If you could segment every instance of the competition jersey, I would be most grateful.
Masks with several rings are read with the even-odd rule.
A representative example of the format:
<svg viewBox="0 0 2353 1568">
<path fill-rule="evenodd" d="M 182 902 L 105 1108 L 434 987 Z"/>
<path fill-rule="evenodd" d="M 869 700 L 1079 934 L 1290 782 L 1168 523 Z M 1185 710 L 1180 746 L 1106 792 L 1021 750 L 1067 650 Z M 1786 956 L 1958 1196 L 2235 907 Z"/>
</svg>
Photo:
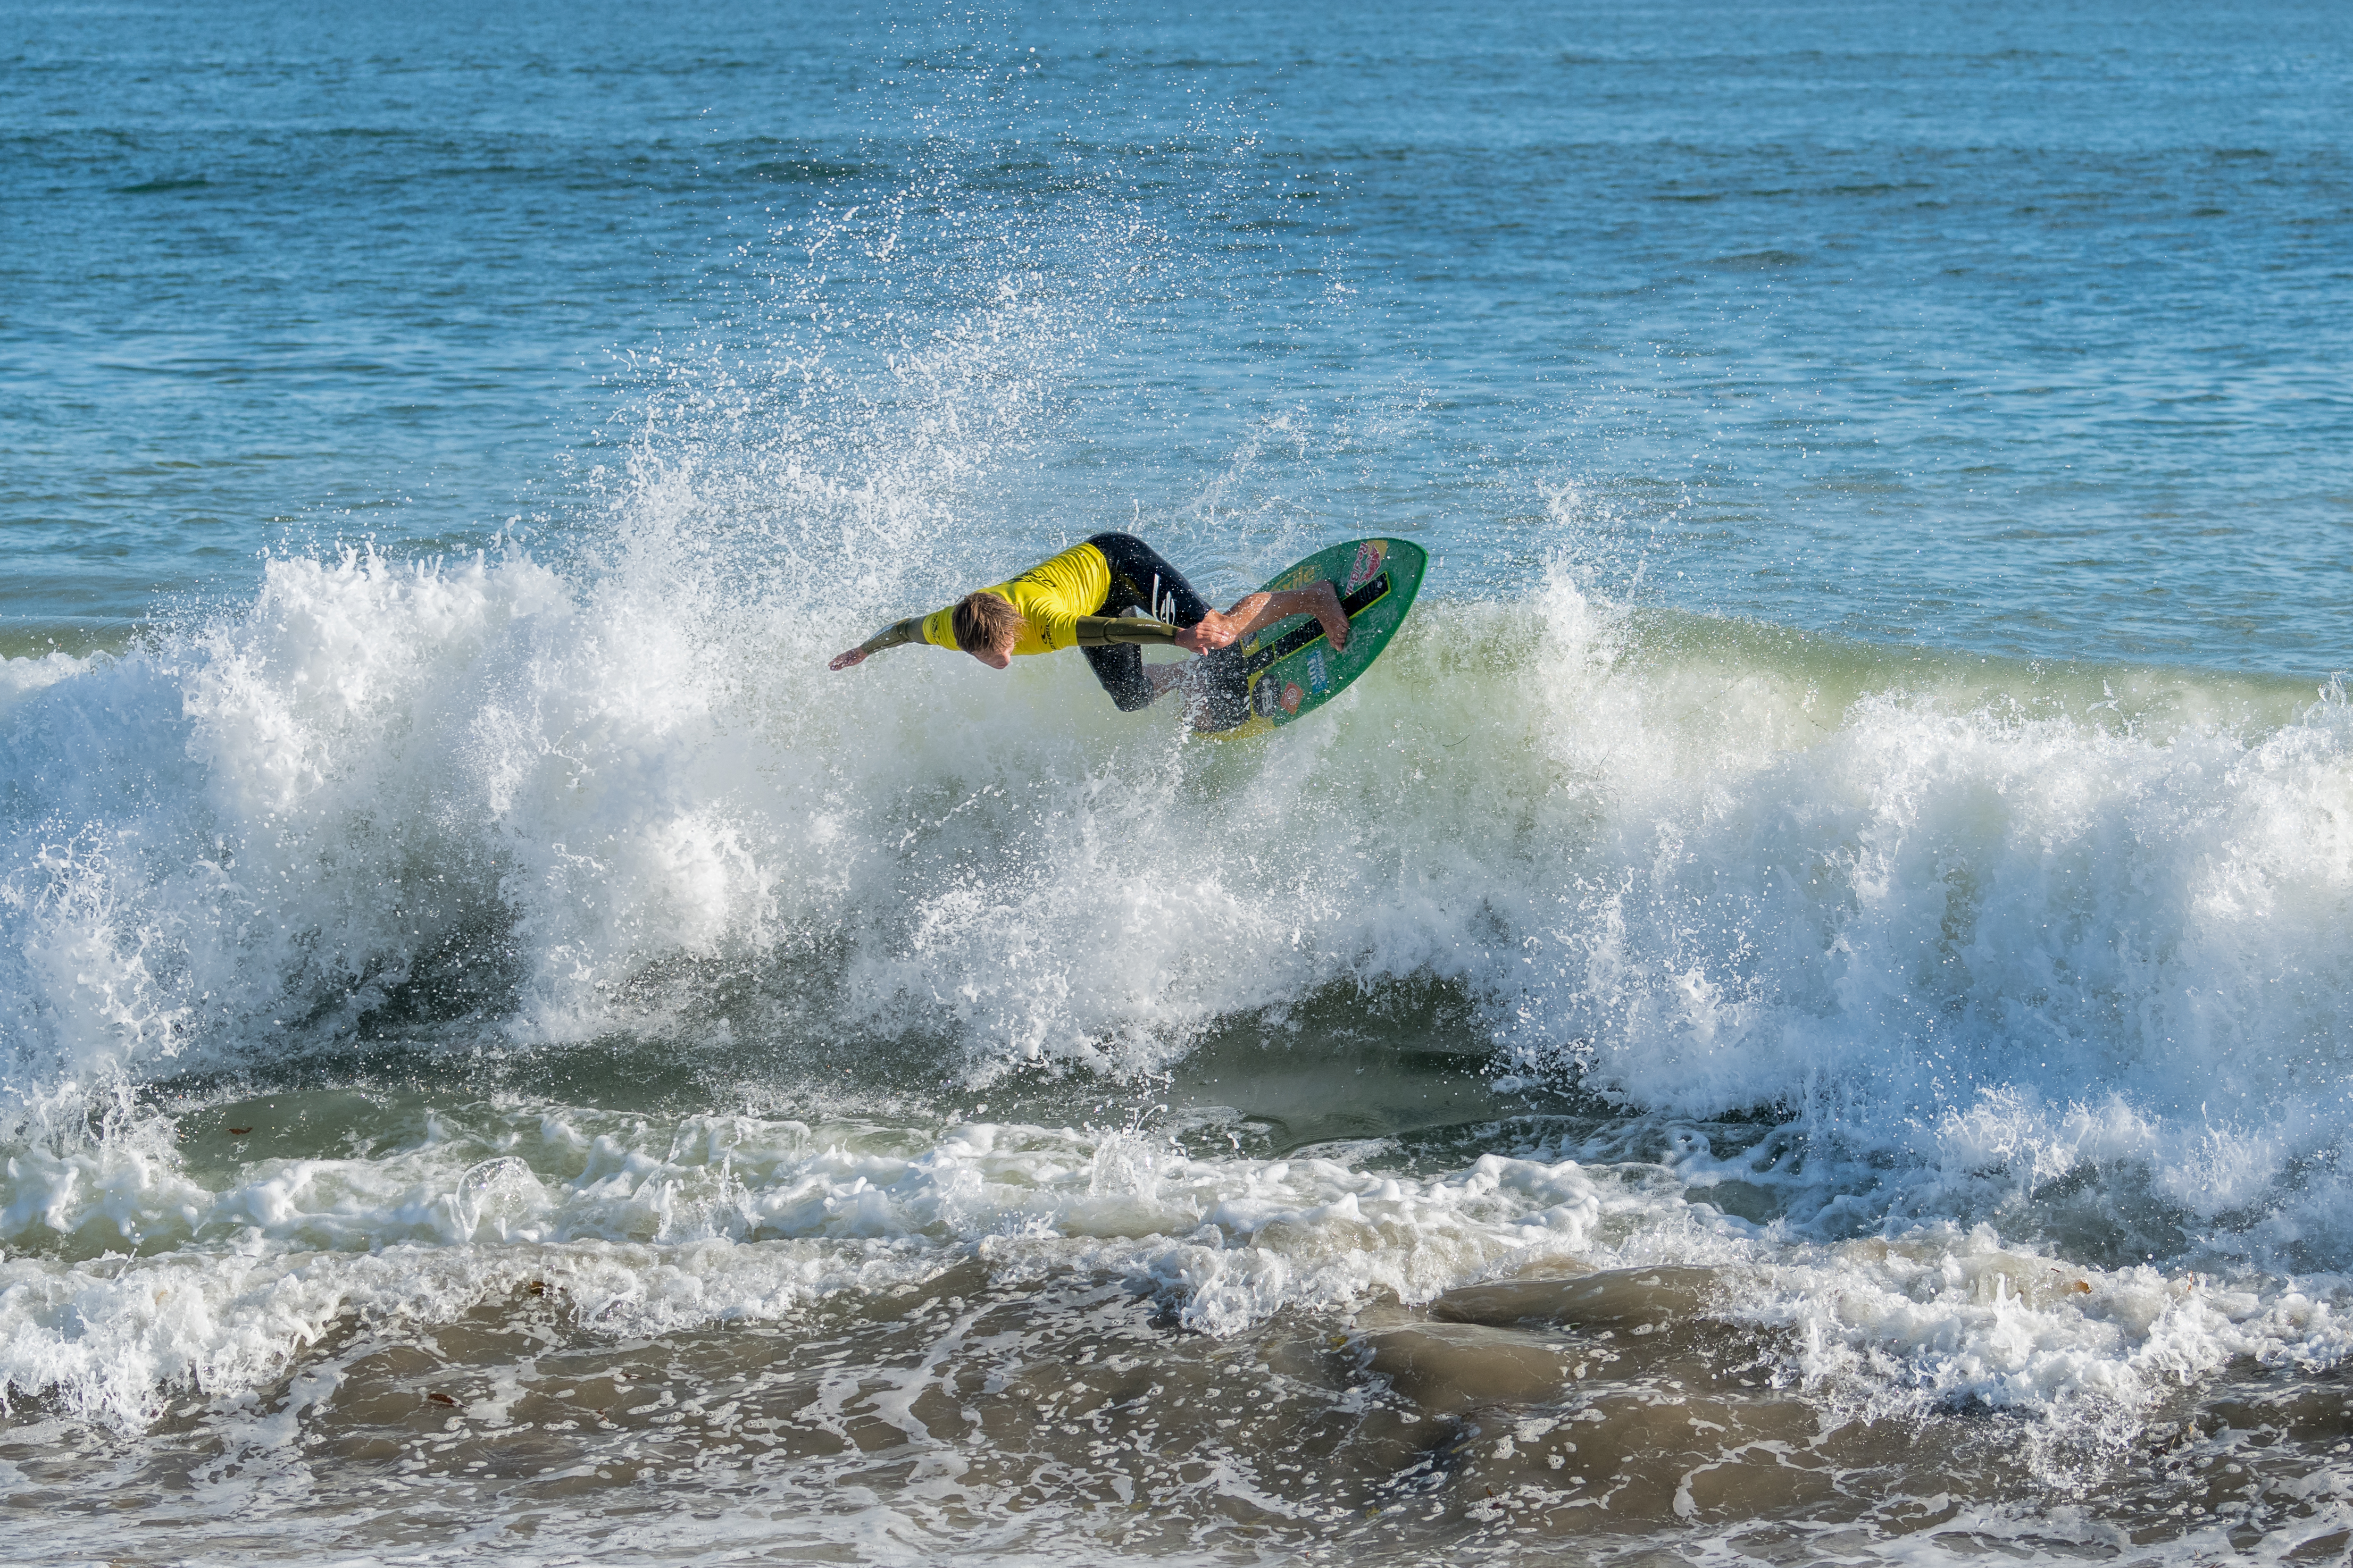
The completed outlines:
<svg viewBox="0 0 2353 1568">
<path fill-rule="evenodd" d="M 1095 615 L 1111 595 L 1111 571 L 1103 552 L 1092 543 L 1083 543 L 1060 553 L 1014 579 L 984 590 L 1005 597 L 1023 617 L 1025 626 L 1011 652 L 1017 656 L 1051 652 L 1074 646 L 1077 617 Z M 924 642 L 953 650 L 957 647 L 952 625 L 953 605 L 924 616 L 921 631 Z"/>
</svg>

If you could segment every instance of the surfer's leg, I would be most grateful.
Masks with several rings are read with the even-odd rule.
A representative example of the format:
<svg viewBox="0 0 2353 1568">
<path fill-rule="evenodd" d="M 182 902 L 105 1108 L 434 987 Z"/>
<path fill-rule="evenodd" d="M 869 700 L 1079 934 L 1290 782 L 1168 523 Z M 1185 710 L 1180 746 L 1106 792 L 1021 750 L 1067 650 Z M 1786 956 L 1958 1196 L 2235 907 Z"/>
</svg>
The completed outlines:
<svg viewBox="0 0 2353 1568">
<path fill-rule="evenodd" d="M 1182 671 L 1191 702 L 1194 727 L 1206 733 L 1230 730 L 1250 719 L 1247 668 L 1239 648 L 1230 647 L 1212 651 L 1187 664 L 1173 667 Z"/>
<path fill-rule="evenodd" d="M 1247 720 L 1247 679 L 1240 655 L 1223 649 L 1187 664 L 1145 666 L 1134 644 L 1082 649 L 1122 711 L 1135 711 L 1173 689 L 1186 691 L 1196 727 L 1210 732 L 1232 728 Z M 1117 615 L 1132 606 L 1185 629 L 1216 618 L 1215 611 L 1173 564 L 1132 534 L 1108 531 L 1087 541 L 1103 552 L 1111 570 L 1112 586 L 1097 615 Z"/>
<path fill-rule="evenodd" d="M 1103 647 L 1087 647 L 1080 649 L 1099 680 L 1121 711 L 1135 711 L 1149 706 L 1166 687 L 1149 678 L 1140 647 L 1133 644 L 1116 644 Z"/>
<path fill-rule="evenodd" d="M 1132 534 L 1106 531 L 1086 541 L 1103 552 L 1110 568 L 1111 586 L 1096 615 L 1117 616 L 1132 608 L 1182 627 L 1195 626 L 1212 609 L 1173 564 Z M 1179 682 L 1176 666 L 1145 666 L 1140 647 L 1129 643 L 1082 649 L 1100 681 L 1121 711 L 1138 711 Z"/>
<path fill-rule="evenodd" d="M 1081 648 L 1098 679 L 1121 711 L 1139 711 L 1173 689 L 1184 692 L 1196 728 L 1208 732 L 1229 729 L 1248 719 L 1247 673 L 1238 651 L 1224 648 L 1197 660 L 1145 666 L 1135 645 Z"/>
<path fill-rule="evenodd" d="M 1111 570 L 1111 587 L 1104 603 L 1092 613 L 1114 616 L 1132 607 L 1181 627 L 1191 627 L 1212 612 L 1212 605 L 1198 593 L 1176 568 L 1142 541 L 1125 532 L 1104 532 L 1086 541 L 1103 552 Z"/>
<path fill-rule="evenodd" d="M 1335 585 L 1325 580 L 1299 590 L 1255 593 L 1246 596 L 1223 615 L 1226 624 L 1233 628 L 1233 640 L 1240 641 L 1262 626 L 1299 613 L 1314 615 L 1335 648 L 1345 647 L 1351 628 Z"/>
</svg>

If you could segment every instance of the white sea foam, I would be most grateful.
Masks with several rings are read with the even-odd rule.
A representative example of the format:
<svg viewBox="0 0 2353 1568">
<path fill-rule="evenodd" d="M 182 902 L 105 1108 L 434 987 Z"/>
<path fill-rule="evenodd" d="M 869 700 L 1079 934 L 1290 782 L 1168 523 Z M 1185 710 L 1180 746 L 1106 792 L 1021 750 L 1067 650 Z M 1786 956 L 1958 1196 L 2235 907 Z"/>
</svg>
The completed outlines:
<svg viewBox="0 0 2353 1568">
<path fill-rule="evenodd" d="M 405 1145 L 348 1159 L 262 1158 L 202 1173 L 172 1150 L 118 1138 L 61 1154 L 28 1147 L 11 1159 L 0 1270 L 0 1382 L 19 1391 L 55 1388 L 71 1407 L 125 1425 L 145 1419 L 173 1385 L 232 1391 L 265 1378 L 344 1319 L 442 1318 L 533 1278 L 553 1283 L 582 1321 L 624 1335 L 748 1318 L 774 1321 L 823 1293 L 919 1279 L 976 1252 L 1001 1272 L 1130 1274 L 1170 1291 L 1194 1327 L 1230 1332 L 1285 1307 L 1341 1307 L 1380 1292 L 1418 1300 L 1500 1265 L 1577 1265 L 1615 1189 L 1576 1165 L 1491 1156 L 1429 1180 L 1367 1173 L 1325 1159 L 1203 1161 L 1134 1134 L 979 1124 L 954 1126 L 934 1138 L 872 1127 L 701 1116 L 651 1128 L 644 1118 L 539 1110 L 456 1127 L 438 1117 Z M 17 1249 L 46 1233 L 149 1252 L 76 1263 Z"/>
<path fill-rule="evenodd" d="M 948 590 L 934 559 L 893 554 L 928 526 L 912 478 L 865 490 L 781 468 L 769 533 L 738 503 L 725 549 L 687 548 L 692 476 L 646 475 L 606 560 L 275 560 L 248 609 L 116 658 L 9 669 L 0 983 L 15 1130 L 5 1200 L 9 1377 L 134 1420 L 170 1381 L 247 1382 L 370 1300 L 431 1313 L 528 1271 L 575 1268 L 597 1320 L 650 1325 L 763 1311 L 972 1248 L 1147 1279 L 1209 1331 L 1388 1293 L 1417 1300 L 1523 1259 L 1710 1261 L 1761 1280 L 1737 1310 L 1807 1335 L 1803 1373 L 1931 1400 L 2129 1410 L 2232 1356 L 2339 1358 L 2334 1289 L 2287 1278 L 2353 1263 L 2336 1163 L 2348 1122 L 2345 997 L 2353 994 L 2353 726 L 2336 695 L 2259 722 L 2114 717 L 1818 644 L 1760 652 L 1740 628 L 1634 617 L 1556 576 L 1508 603 L 1430 598 L 1398 647 L 1352 692 L 1273 748 L 1194 741 L 1175 714 L 1115 715 L 1076 661 L 1033 660 L 1003 676 L 927 648 L 828 675 L 825 655 Z M 118 1096 L 193 1068 L 255 1069 L 342 1041 L 417 997 L 521 1050 L 663 1021 L 723 1033 L 704 977 L 745 977 L 800 1048 L 952 1038 L 974 1085 L 1029 1059 L 1123 1071 L 1166 1066 L 1221 1020 L 1283 1020 L 1319 993 L 1440 982 L 1465 995 L 1514 1071 L 1564 1072 L 1659 1119 L 1778 1106 L 1796 1117 L 1780 1144 L 1677 1165 L 1678 1188 L 1638 1202 L 1551 1156 L 1407 1178 L 1336 1161 L 1271 1165 L 1029 1131 L 1010 1155 L 977 1129 L 880 1150 L 772 1148 L 712 1163 L 606 1131 L 571 1165 L 487 1143 L 197 1168 Z M 2020 1205 L 2051 1184 L 2088 1177 L 2109 1218 L 2174 1239 L 2085 1258 Z M 1732 1182 L 1770 1194 L 1764 1225 L 1693 1207 Z M 2046 1299 L 1984 1284 L 2041 1269 L 2092 1287 Z M 135 1243 L 154 1256 L 100 1264 L 61 1258 Z M 2179 1291 L 2192 1268 L 2241 1281 Z"/>
<path fill-rule="evenodd" d="M 622 1339 L 730 1321 L 785 1321 L 827 1294 L 910 1286 L 974 1258 L 1002 1281 L 1124 1277 L 1166 1298 L 1191 1328 L 1230 1335 L 1285 1311 L 1345 1312 L 1376 1300 L 1421 1301 L 1475 1280 L 1674 1262 L 1715 1269 L 1714 1313 L 1783 1337 L 1767 1355 L 1785 1379 L 1859 1416 L 1913 1416 L 1970 1404 L 2052 1418 L 2028 1438 L 2058 1458 L 2122 1438 L 2171 1392 L 2239 1357 L 2306 1369 L 2343 1360 L 2349 1332 L 2342 1290 L 2221 1281 L 2143 1265 L 2103 1269 L 2004 1241 L 1989 1227 L 1932 1224 L 1868 1239 L 1823 1245 L 1725 1216 L 1705 1205 L 1715 1167 L 1700 1152 L 1672 1167 L 1491 1154 L 1426 1175 L 1339 1158 L 1221 1158 L 1138 1133 L 977 1123 L 927 1133 L 873 1125 L 705 1115 L 668 1120 L 543 1106 L 429 1119 L 417 1135 L 360 1156 L 206 1160 L 125 1136 L 62 1154 L 25 1148 L 11 1157 L 0 1285 L 0 1380 L 19 1394 L 45 1390 L 75 1414 L 135 1427 L 185 1387 L 227 1396 L 281 1374 L 290 1356 L 351 1326 L 452 1320 L 481 1300 L 542 1282 L 582 1326 Z M 74 1261 L 23 1247 L 45 1233 L 143 1251 Z"/>
<path fill-rule="evenodd" d="M 1049 660 L 1000 676 L 924 648 L 829 676 L 821 657 L 906 597 L 810 605 L 726 595 L 724 565 L 563 575 L 526 557 L 411 566 L 353 552 L 335 561 L 274 561 L 251 610 L 165 646 L 70 672 L 19 697 L 11 723 L 9 1085 L 32 1100 L 215 1045 L 345 1028 L 454 943 L 512 955 L 514 988 L 487 1002 L 518 1037 L 576 1037 L 611 1022 L 615 993 L 661 963 L 825 942 L 845 952 L 838 1026 L 886 1030 L 953 1019 L 980 1066 L 1029 1055 L 1146 1064 L 1201 1024 L 1334 983 L 1437 977 L 1464 984 L 1531 1061 L 1573 1056 L 1634 1103 L 1698 1112 L 1781 1101 L 1846 1118 L 1869 1136 L 1926 1143 L 1989 1115 L 1979 1097 L 2004 1092 L 2066 1108 L 2117 1097 L 2157 1127 L 2258 1134 L 2299 1105 L 2291 1146 L 2339 1123 L 2353 854 L 2346 706 L 2330 699 L 2264 733 L 2193 725 L 2161 733 L 1944 701 L 1936 690 L 1823 695 L 1820 670 L 1679 655 L 1561 581 L 1506 605 L 1437 603 L 1357 692 L 1275 751 L 1187 742 L 1172 714 L 1124 721 L 1094 697 L 1083 668 Z"/>
</svg>

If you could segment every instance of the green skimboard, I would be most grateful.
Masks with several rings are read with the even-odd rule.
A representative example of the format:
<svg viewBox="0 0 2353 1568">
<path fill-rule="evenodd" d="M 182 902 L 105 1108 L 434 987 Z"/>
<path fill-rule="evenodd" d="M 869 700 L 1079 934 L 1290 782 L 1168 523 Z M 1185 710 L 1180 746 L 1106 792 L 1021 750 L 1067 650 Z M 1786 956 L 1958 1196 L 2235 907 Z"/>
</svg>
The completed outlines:
<svg viewBox="0 0 2353 1568">
<path fill-rule="evenodd" d="M 1248 716 L 1234 726 L 1213 732 L 1222 740 L 1262 733 L 1302 718 L 1337 695 L 1377 659 L 1398 628 L 1413 603 L 1427 563 L 1427 552 L 1418 545 L 1399 539 L 1374 538 L 1337 543 L 1296 563 L 1264 585 L 1267 592 L 1303 589 L 1319 580 L 1333 582 L 1350 621 L 1350 635 L 1345 649 L 1334 649 L 1313 616 L 1294 616 L 1260 629 L 1240 646 Z"/>
</svg>

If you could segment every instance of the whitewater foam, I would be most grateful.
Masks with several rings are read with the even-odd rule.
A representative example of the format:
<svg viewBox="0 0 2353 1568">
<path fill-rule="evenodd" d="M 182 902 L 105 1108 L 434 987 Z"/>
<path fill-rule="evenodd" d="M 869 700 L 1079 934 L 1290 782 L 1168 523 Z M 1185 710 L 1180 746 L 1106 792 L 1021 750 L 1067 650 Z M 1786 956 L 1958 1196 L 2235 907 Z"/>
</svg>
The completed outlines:
<svg viewBox="0 0 2353 1568">
<path fill-rule="evenodd" d="M 28 1105 L 63 1104 L 102 1085 L 346 1037 L 429 995 L 520 1040 L 579 1038 L 628 1022 L 665 973 L 754 972 L 813 1029 L 837 1038 L 947 1030 L 982 1077 L 1025 1058 L 1150 1068 L 1218 1018 L 1283 1009 L 1323 987 L 1436 980 L 1465 986 L 1525 1071 L 1568 1067 L 1626 1103 L 1694 1115 L 1781 1104 L 1862 1142 L 1941 1160 L 2038 1140 L 2047 1164 L 2095 1119 L 2175 1173 L 2200 1168 L 2214 1207 L 2234 1206 L 2344 1124 L 2342 926 L 2353 916 L 2353 786 L 2340 698 L 2265 728 L 2191 723 L 2164 731 L 1945 700 L 1932 689 L 1824 692 L 1824 669 L 1683 659 L 1704 625 L 1655 637 L 1560 580 L 1513 605 L 1432 604 L 1357 697 L 1282 751 L 1206 745 L 1159 715 L 1121 724 L 1073 666 L 989 675 L 920 648 L 842 677 L 820 668 L 844 615 L 810 622 L 771 602 L 723 609 L 708 574 L 642 595 L 628 576 L 573 580 L 528 557 L 404 565 L 357 551 L 331 561 L 275 561 L 250 611 L 138 653 L 13 678 L 8 1088 Z"/>
<path fill-rule="evenodd" d="M 9 668 L 5 1082 L 18 1110 L 0 1203 L 0 1352 L 11 1396 L 132 1431 L 199 1397 L 256 1397 L 330 1342 L 462 1322 L 534 1290 L 592 1342 L 770 1323 L 970 1270 L 1044 1294 L 1110 1279 L 1191 1330 L 1237 1342 L 1303 1320 L 1377 1336 L 1381 1303 L 1418 1311 L 1472 1284 L 1646 1267 L 1708 1270 L 1705 1314 L 1747 1336 L 1753 1363 L 1833 1422 L 1934 1421 L 1969 1408 L 2031 1422 L 2027 1466 L 2054 1486 L 2110 1462 L 2180 1394 L 2243 1365 L 2328 1369 L 2344 1360 L 2342 943 L 2353 903 L 2353 779 L 2344 702 L 2134 673 L 2127 711 L 2106 676 L 1886 653 L 1616 606 L 1561 570 L 1517 600 L 1430 599 L 1382 664 L 1280 748 L 1200 742 L 1176 714 L 1115 715 L 1077 666 L 1038 660 L 1002 675 L 922 648 L 831 676 L 825 656 L 935 590 L 923 562 L 807 603 L 777 589 L 818 558 L 778 546 L 772 573 L 671 546 L 651 521 L 607 560 L 280 558 L 251 606 L 112 656 Z M 1456 999 L 1465 1028 L 1439 1045 L 1512 1094 L 1535 1085 L 1583 1098 L 1577 1124 L 1261 1151 L 1216 1135 L 939 1117 L 937 1100 L 1158 1082 L 1221 1030 L 1308 1048 L 1433 994 Z M 427 1087 L 607 1048 L 675 1074 L 702 1109 Z M 381 1049 L 402 1053 L 395 1087 L 301 1110 L 306 1071 L 333 1082 Z M 882 1116 L 779 1110 L 893 1079 L 934 1086 Z M 752 1085 L 740 1113 L 710 1110 L 712 1085 Z"/>
<path fill-rule="evenodd" d="M 1763 1328 L 1798 1329 L 1788 1374 L 1857 1400 L 1936 1410 L 1960 1397 L 2014 1410 L 2096 1400 L 2137 1415 L 2171 1386 L 2239 1355 L 2316 1365 L 2342 1359 L 2347 1327 L 2326 1295 L 2227 1287 L 2140 1265 L 2105 1271 L 2003 1243 L 1989 1227 L 1928 1224 L 1888 1240 L 1813 1244 L 1725 1214 L 1705 1201 L 1729 1167 L 1693 1140 L 1668 1163 L 1581 1164 L 1550 1145 L 1421 1174 L 1369 1149 L 1352 1158 L 1208 1156 L 1139 1132 L 960 1123 L 934 1131 L 701 1114 L 673 1119 L 539 1106 L 423 1113 L 409 1135 L 348 1157 L 244 1155 L 213 1133 L 196 1152 L 120 1136 L 62 1156 L 31 1146 L 11 1151 L 0 1320 L 8 1386 L 53 1390 L 72 1410 L 135 1426 L 179 1385 L 217 1394 L 264 1382 L 345 1319 L 442 1321 L 533 1279 L 560 1293 L 580 1323 L 621 1337 L 741 1320 L 778 1321 L 822 1295 L 916 1282 L 974 1257 L 1001 1278 L 1129 1277 L 1169 1300 L 1187 1325 L 1231 1335 L 1288 1310 L 1345 1311 L 1369 1300 L 1422 1301 L 1475 1280 L 1667 1262 L 1717 1270 L 1716 1312 Z M 278 1096 L 269 1114 L 299 1120 L 301 1097 Z"/>
</svg>

